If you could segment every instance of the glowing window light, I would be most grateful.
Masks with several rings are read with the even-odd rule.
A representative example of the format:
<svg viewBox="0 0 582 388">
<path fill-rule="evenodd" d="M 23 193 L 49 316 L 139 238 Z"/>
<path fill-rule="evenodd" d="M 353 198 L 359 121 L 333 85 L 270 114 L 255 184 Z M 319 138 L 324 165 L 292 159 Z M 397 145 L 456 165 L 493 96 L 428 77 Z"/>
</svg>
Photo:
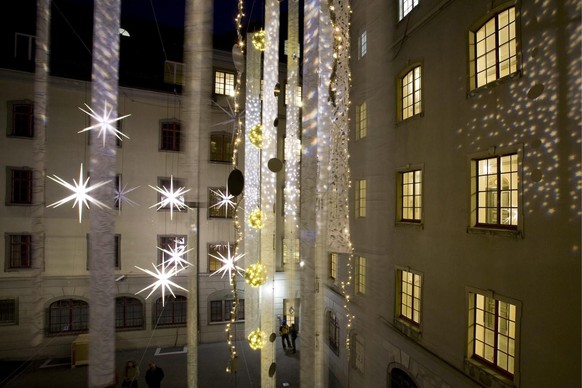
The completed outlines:
<svg viewBox="0 0 582 388">
<path fill-rule="evenodd" d="M 230 248 L 230 243 L 227 246 L 227 253 L 226 257 L 219 252 L 217 252 L 218 256 L 210 254 L 208 255 L 223 263 L 222 267 L 215 271 L 210 276 L 220 273 L 222 273 L 221 278 L 223 278 L 226 273 L 228 273 L 231 284 L 233 283 L 233 273 L 243 276 L 244 269 L 236 265 L 236 262 L 242 258 L 246 254 L 239 254 L 232 256 Z"/>
<path fill-rule="evenodd" d="M 171 219 L 173 219 L 173 209 L 176 208 L 178 212 L 185 208 L 190 209 L 184 202 L 184 194 L 191 190 L 181 187 L 174 191 L 173 182 L 173 176 L 171 176 L 170 181 L 170 189 L 167 189 L 164 185 L 161 189 L 159 186 L 154 187 L 150 185 L 148 186 L 158 192 L 162 195 L 162 200 L 149 207 L 152 208 L 158 206 L 157 210 L 169 206 Z"/>
<path fill-rule="evenodd" d="M 79 210 L 79 224 L 82 220 L 82 210 L 84 204 L 89 210 L 89 202 L 100 208 L 110 208 L 106 204 L 88 195 L 88 193 L 112 181 L 110 180 L 100 182 L 94 185 L 88 186 L 90 178 L 88 177 L 83 181 L 83 164 L 81 164 L 78 183 L 74 178 L 73 181 L 73 185 L 65 181 L 56 175 L 48 176 L 48 178 L 60 184 L 73 192 L 73 194 L 47 206 L 55 208 L 74 199 L 75 200 L 73 207 L 78 206 Z"/>
<path fill-rule="evenodd" d="M 249 343 L 249 346 L 254 350 L 260 350 L 266 345 L 268 338 L 265 332 L 259 329 L 254 330 L 250 333 L 249 334 L 247 338 Z"/>
<path fill-rule="evenodd" d="M 106 138 L 108 133 L 115 136 L 120 140 L 123 140 L 121 136 L 129 139 L 129 137 L 117 129 L 113 124 L 120 120 L 121 120 L 131 115 L 130 114 L 119 117 L 112 116 L 112 109 L 108 109 L 106 102 L 103 111 L 103 115 L 99 115 L 90 107 L 86 103 L 85 105 L 89 110 L 89 112 L 81 108 L 78 108 L 98 122 L 97 124 L 87 127 L 77 133 L 80 133 L 93 130 L 99 130 L 98 137 L 102 137 L 103 141 L 103 146 L 105 146 Z"/>
<path fill-rule="evenodd" d="M 245 281 L 252 287 L 258 287 L 266 283 L 267 277 L 267 270 L 265 265 L 259 262 L 252 264 L 246 269 L 245 274 Z"/>
<path fill-rule="evenodd" d="M 265 223 L 265 214 L 259 209 L 258 209 L 254 211 L 249 215 L 249 226 L 250 226 L 255 229 L 261 229 L 264 227 Z"/>
<path fill-rule="evenodd" d="M 137 292 L 136 295 L 148 289 L 152 288 L 151 292 L 146 296 L 146 300 L 150 296 L 159 288 L 161 288 L 162 294 L 162 303 L 164 307 L 165 293 L 166 288 L 175 298 L 175 295 L 171 287 L 173 286 L 188 292 L 188 290 L 182 287 L 170 280 L 170 278 L 180 272 L 173 267 L 171 267 L 168 272 L 168 267 L 161 265 L 161 272 L 152 262 L 152 266 L 154 267 L 155 272 L 135 266 L 138 269 L 152 276 L 157 279 L 154 283 Z"/>
</svg>

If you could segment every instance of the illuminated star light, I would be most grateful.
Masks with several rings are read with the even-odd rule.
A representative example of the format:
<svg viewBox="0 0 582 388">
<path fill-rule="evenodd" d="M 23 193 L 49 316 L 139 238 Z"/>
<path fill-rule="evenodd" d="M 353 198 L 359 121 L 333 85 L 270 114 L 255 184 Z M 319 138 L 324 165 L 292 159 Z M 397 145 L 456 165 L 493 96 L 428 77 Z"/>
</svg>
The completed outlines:
<svg viewBox="0 0 582 388">
<path fill-rule="evenodd" d="M 223 266 L 219 269 L 211 274 L 210 276 L 223 272 L 221 278 L 228 272 L 230 282 L 232 283 L 232 272 L 235 271 L 238 275 L 242 276 L 242 272 L 244 272 L 244 269 L 236 265 L 236 262 L 242 258 L 246 254 L 239 254 L 235 256 L 231 256 L 230 247 L 230 243 L 227 247 L 227 257 L 223 256 L 219 251 L 217 256 L 210 254 L 208 254 L 212 257 L 218 260 L 223 263 Z"/>
<path fill-rule="evenodd" d="M 79 209 L 79 224 L 82 220 L 82 215 L 83 203 L 89 210 L 89 202 L 101 208 L 110 208 L 106 204 L 88 195 L 88 193 L 112 181 L 111 180 L 103 181 L 91 186 L 87 186 L 90 178 L 88 177 L 83 182 L 83 164 L 81 164 L 78 183 L 74 178 L 73 181 L 74 185 L 67 182 L 54 174 L 54 177 L 48 176 L 48 178 L 60 184 L 73 192 L 71 195 L 47 206 L 55 208 L 74 199 L 73 207 L 78 205 Z"/>
<path fill-rule="evenodd" d="M 85 105 L 89 110 L 89 112 L 79 107 L 79 109 L 90 116 L 97 121 L 97 124 L 88 127 L 78 132 L 79 133 L 99 129 L 98 136 L 102 136 L 103 140 L 103 146 L 105 146 L 107 132 L 115 136 L 120 140 L 123 140 L 121 136 L 122 136 L 128 139 L 130 138 L 117 129 L 113 124 L 114 123 L 127 117 L 131 115 L 130 114 L 120 117 L 112 117 L 112 109 L 108 110 L 107 107 L 107 102 L 104 105 L 104 112 L 102 116 L 100 116 L 91 108 L 86 104 Z"/>
<path fill-rule="evenodd" d="M 175 271 L 180 271 L 186 268 L 190 263 L 182 257 L 189 251 L 193 250 L 193 248 L 186 250 L 187 247 L 183 245 L 178 245 L 178 241 L 176 239 L 174 248 L 170 246 L 167 250 L 159 247 L 156 247 L 161 251 L 170 256 L 160 265 L 167 267 L 173 266 Z M 180 266 L 180 268 L 177 267 Z"/>
<path fill-rule="evenodd" d="M 120 179 L 119 186 L 115 188 L 115 196 L 114 194 L 115 203 L 118 207 L 120 212 L 121 210 L 121 206 L 124 202 L 132 206 L 136 205 L 140 205 L 138 203 L 128 198 L 127 195 L 128 194 L 134 190 L 140 187 L 140 186 L 135 187 L 128 189 L 126 183 L 122 188 L 121 186 L 122 184 Z"/>
<path fill-rule="evenodd" d="M 160 193 L 162 196 L 162 200 L 159 202 L 149 207 L 152 208 L 158 206 L 157 210 L 169 206 L 170 210 L 171 219 L 173 219 L 173 212 L 174 206 L 179 212 L 184 208 L 191 209 L 184 203 L 184 199 L 183 195 L 192 189 L 185 190 L 185 188 L 181 187 L 174 191 L 173 182 L 173 176 L 171 176 L 170 185 L 169 191 L 164 185 L 161 189 L 159 186 L 154 187 L 150 185 L 148 186 Z"/>
<path fill-rule="evenodd" d="M 215 191 L 211 189 L 211 190 L 219 199 L 220 200 L 209 208 L 215 207 L 219 207 L 217 208 L 219 209 L 224 206 L 225 208 L 225 217 L 229 218 L 228 217 L 228 208 L 230 207 L 235 208 L 235 204 L 233 200 L 234 196 L 228 192 L 228 188 L 227 188 L 224 193 L 219 189 Z"/>
<path fill-rule="evenodd" d="M 145 269 L 135 266 L 135 267 L 157 279 L 154 283 L 137 292 L 136 295 L 148 289 L 152 288 L 151 292 L 147 295 L 146 299 L 154 293 L 157 289 L 161 287 L 162 295 L 162 301 L 163 307 L 165 302 L 165 292 L 166 288 L 175 298 L 175 295 L 171 287 L 173 286 L 188 292 L 188 290 L 184 288 L 170 280 L 171 277 L 175 275 L 181 271 L 171 268 L 168 272 L 166 267 L 164 266 L 161 267 L 161 272 L 152 262 L 152 265 L 156 271 L 155 273 L 149 270 Z"/>
</svg>

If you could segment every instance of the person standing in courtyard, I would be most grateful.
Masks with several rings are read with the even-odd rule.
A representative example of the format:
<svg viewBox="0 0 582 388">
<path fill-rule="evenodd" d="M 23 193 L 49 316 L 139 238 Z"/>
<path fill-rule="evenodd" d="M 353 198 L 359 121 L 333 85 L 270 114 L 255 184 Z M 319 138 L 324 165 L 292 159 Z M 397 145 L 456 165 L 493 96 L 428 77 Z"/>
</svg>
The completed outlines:
<svg viewBox="0 0 582 388">
<path fill-rule="evenodd" d="M 148 365 L 148 370 L 146 371 L 145 378 L 148 388 L 161 388 L 161 382 L 164 377 L 164 373 L 162 369 L 155 364 L 154 362 L 150 361 Z"/>
<path fill-rule="evenodd" d="M 291 341 L 293 350 L 293 353 L 296 353 L 296 341 L 298 333 L 295 323 L 293 323 L 290 328 Z"/>
<path fill-rule="evenodd" d="M 138 388 L 137 380 L 139 376 L 139 367 L 135 363 L 135 362 L 130 360 L 126 364 L 124 378 L 122 385 L 123 387 L 132 388 Z"/>
<path fill-rule="evenodd" d="M 291 349 L 291 344 L 289 338 L 289 327 L 287 324 L 286 320 L 283 320 L 279 330 L 282 340 L 282 345 L 284 350 L 286 350 L 286 343 Z"/>
</svg>

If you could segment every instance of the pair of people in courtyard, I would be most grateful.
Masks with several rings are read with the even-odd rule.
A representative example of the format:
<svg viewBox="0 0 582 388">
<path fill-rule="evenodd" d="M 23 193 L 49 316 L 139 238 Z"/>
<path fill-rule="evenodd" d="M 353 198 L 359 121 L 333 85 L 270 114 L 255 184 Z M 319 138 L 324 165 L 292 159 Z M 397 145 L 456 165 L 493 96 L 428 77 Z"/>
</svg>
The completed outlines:
<svg viewBox="0 0 582 388">
<path fill-rule="evenodd" d="M 294 323 L 289 327 L 286 320 L 283 320 L 279 330 L 282 340 L 283 349 L 286 350 L 288 346 L 296 354 L 296 341 L 298 332 L 295 323 Z M 290 340 L 289 336 L 291 338 L 291 342 Z"/>
</svg>

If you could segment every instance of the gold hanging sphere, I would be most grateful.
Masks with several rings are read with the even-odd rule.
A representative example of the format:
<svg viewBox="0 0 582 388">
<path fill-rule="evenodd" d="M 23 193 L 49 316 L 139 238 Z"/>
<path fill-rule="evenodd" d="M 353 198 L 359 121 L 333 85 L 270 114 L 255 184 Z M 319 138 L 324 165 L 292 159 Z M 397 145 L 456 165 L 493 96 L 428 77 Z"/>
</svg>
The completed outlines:
<svg viewBox="0 0 582 388">
<path fill-rule="evenodd" d="M 250 226 L 255 229 L 262 229 L 264 226 L 264 222 L 265 216 L 263 212 L 259 209 L 258 209 L 254 211 L 249 215 L 249 226 Z"/>
<path fill-rule="evenodd" d="M 266 35 L 264 30 L 261 30 L 253 34 L 252 42 L 254 47 L 258 50 L 260 51 L 264 51 L 266 47 Z"/>
<path fill-rule="evenodd" d="M 263 145 L 263 128 L 261 124 L 256 124 L 258 125 L 253 126 L 250 131 L 248 137 L 249 135 L 249 140 L 256 148 L 261 149 Z"/>
<path fill-rule="evenodd" d="M 251 349 L 256 350 L 262 349 L 266 344 L 268 339 L 266 333 L 265 333 L 259 328 L 250 333 L 247 338 L 249 342 Z"/>
<path fill-rule="evenodd" d="M 267 270 L 265 265 L 259 262 L 252 264 L 245 270 L 245 281 L 252 287 L 258 287 L 266 283 L 267 277 Z"/>
</svg>

